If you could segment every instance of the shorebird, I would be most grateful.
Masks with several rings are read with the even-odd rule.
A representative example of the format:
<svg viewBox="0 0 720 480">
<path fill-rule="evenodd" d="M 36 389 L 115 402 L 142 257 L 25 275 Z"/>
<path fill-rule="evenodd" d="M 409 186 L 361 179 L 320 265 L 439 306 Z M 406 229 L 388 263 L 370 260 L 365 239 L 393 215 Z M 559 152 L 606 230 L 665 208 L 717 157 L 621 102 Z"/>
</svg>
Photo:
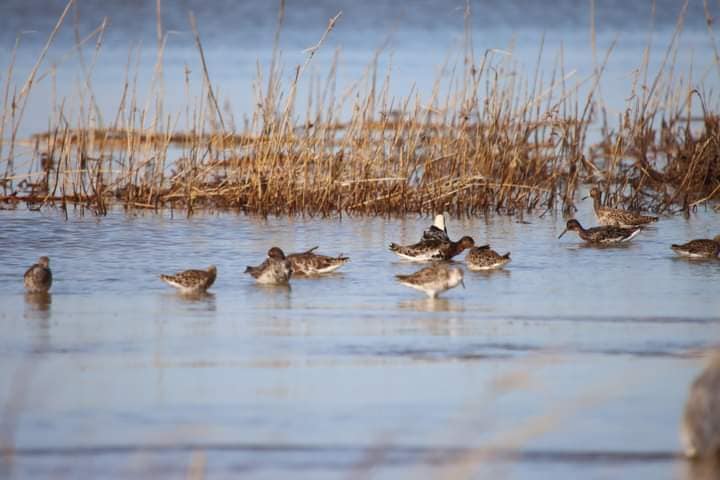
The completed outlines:
<svg viewBox="0 0 720 480">
<path fill-rule="evenodd" d="M 318 248 L 317 246 L 301 253 L 294 253 L 287 256 L 287 258 L 290 262 L 293 274 L 308 275 L 318 275 L 332 272 L 334 271 L 349 261 L 349 257 L 341 256 L 334 257 L 316 254 L 313 252 Z"/>
<path fill-rule="evenodd" d="M 691 457 L 711 457 L 720 455 L 720 353 L 716 352 L 711 359 L 709 364 L 695 380 L 691 386 L 688 399 L 685 406 L 681 429 L 681 438 L 686 456 Z"/>
<path fill-rule="evenodd" d="M 510 251 L 502 255 L 491 249 L 489 245 L 471 248 L 466 257 L 466 262 L 470 270 L 477 271 L 490 270 L 500 268 L 511 262 Z"/>
<path fill-rule="evenodd" d="M 288 284 L 292 273 L 291 263 L 286 257 L 283 251 L 277 247 L 271 247 L 268 252 L 268 257 L 263 263 L 256 267 L 248 266 L 245 271 L 255 278 L 258 283 L 265 284 Z"/>
<path fill-rule="evenodd" d="M 460 284 L 464 287 L 463 276 L 463 270 L 457 267 L 450 267 L 445 264 L 436 264 L 424 268 L 410 275 L 396 275 L 396 277 L 401 284 L 424 292 L 431 298 L 435 298 L 441 293 Z"/>
<path fill-rule="evenodd" d="M 52 273 L 49 267 L 49 257 L 45 256 L 41 256 L 36 264 L 34 264 L 24 273 L 24 284 L 25 288 L 28 293 L 44 293 L 48 292 L 52 284 Z"/>
<path fill-rule="evenodd" d="M 201 294 L 206 292 L 209 287 L 213 284 L 217 276 L 217 268 L 213 265 L 204 270 L 190 269 L 171 275 L 160 274 L 160 277 L 162 281 L 176 288 L 183 294 Z"/>
<path fill-rule="evenodd" d="M 423 262 L 435 260 L 449 260 L 461 253 L 466 249 L 474 247 L 474 240 L 468 236 L 464 236 L 457 242 L 432 239 L 425 239 L 413 245 L 403 246 L 391 243 L 389 248 L 399 256 L 408 260 L 419 262 Z"/>
<path fill-rule="evenodd" d="M 641 215 L 637 213 L 624 210 L 606 207 L 601 206 L 601 192 L 597 187 L 593 187 L 590 192 L 590 196 L 593 200 L 593 208 L 598 222 L 602 225 L 629 228 L 644 225 L 658 221 L 658 217 Z"/>
<path fill-rule="evenodd" d="M 720 234 L 711 240 L 709 239 L 696 239 L 684 244 L 672 244 L 671 249 L 680 255 L 691 258 L 717 258 L 720 253 Z"/>
<path fill-rule="evenodd" d="M 603 226 L 586 229 L 575 219 L 567 220 L 566 229 L 557 237 L 560 238 L 568 231 L 576 231 L 579 237 L 587 242 L 595 244 L 601 244 L 605 245 L 619 243 L 628 241 L 635 237 L 642 229 L 641 227 L 629 228 L 625 228 L 610 226 Z"/>
<path fill-rule="evenodd" d="M 423 233 L 422 240 L 431 240 L 450 241 L 447 231 L 447 228 L 444 214 L 439 214 L 435 216 L 433 224 L 427 229 Z"/>
</svg>

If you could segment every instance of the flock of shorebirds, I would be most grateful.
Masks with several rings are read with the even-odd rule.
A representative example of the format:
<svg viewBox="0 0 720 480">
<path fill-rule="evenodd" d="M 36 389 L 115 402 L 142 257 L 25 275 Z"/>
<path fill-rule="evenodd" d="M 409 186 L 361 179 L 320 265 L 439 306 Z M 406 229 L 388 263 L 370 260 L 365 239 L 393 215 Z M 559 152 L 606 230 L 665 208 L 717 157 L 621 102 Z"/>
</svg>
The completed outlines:
<svg viewBox="0 0 720 480">
<path fill-rule="evenodd" d="M 510 252 L 500 255 L 488 245 L 476 246 L 472 237 L 464 236 L 455 242 L 449 239 L 444 215 L 438 215 L 431 226 L 425 230 L 419 242 L 409 245 L 390 244 L 390 250 L 402 258 L 416 262 L 432 262 L 432 264 L 410 275 L 395 275 L 400 284 L 423 291 L 432 298 L 449 289 L 463 283 L 463 270 L 446 262 L 468 249 L 465 262 L 470 270 L 489 270 L 501 268 L 510 263 Z M 720 455 L 720 352 L 692 385 L 683 420 L 682 435 L 686 454 L 692 457 L 697 456 Z M 348 262 L 349 258 L 341 255 L 333 257 L 315 253 L 316 247 L 304 252 L 287 255 L 278 247 L 271 247 L 266 258 L 259 266 L 250 266 L 244 271 L 261 284 L 288 284 L 292 275 L 316 276 L 332 272 Z M 559 238 L 569 231 L 574 231 L 583 240 L 594 245 L 610 245 L 629 241 L 641 232 L 643 226 L 655 222 L 659 218 L 601 206 L 601 193 L 596 187 L 590 192 L 596 217 L 601 226 L 586 229 L 575 219 L 569 220 Z M 217 276 L 217 267 L 211 266 L 206 270 L 188 270 L 171 275 L 160 275 L 162 280 L 185 294 L 202 294 L 213 284 Z M 48 257 L 43 256 L 26 271 L 24 278 L 25 289 L 30 293 L 47 293 L 52 285 L 52 277 Z M 717 258 L 720 253 L 720 234 L 713 239 L 697 239 L 684 244 L 670 246 L 677 254 L 691 258 Z"/>
<path fill-rule="evenodd" d="M 390 250 L 402 258 L 414 262 L 431 262 L 431 265 L 409 275 L 396 275 L 397 280 L 404 285 L 424 292 L 431 298 L 458 285 L 464 286 L 462 268 L 446 263 L 469 248 L 465 260 L 468 269 L 475 271 L 491 270 L 502 268 L 510 262 L 510 252 L 500 255 L 488 245 L 476 246 L 472 237 L 464 236 L 455 242 L 448 237 L 445 215 L 436 215 L 432 225 L 424 231 L 420 240 L 412 245 L 390 244 Z M 261 284 L 272 285 L 287 285 L 293 275 L 306 276 L 319 276 L 335 271 L 350 260 L 342 255 L 333 257 L 316 253 L 317 246 L 307 251 L 286 255 L 279 247 L 271 247 L 266 258 L 259 266 L 248 266 L 245 271 Z M 585 229 L 576 219 L 567 220 L 565 229 L 558 238 L 573 230 L 583 241 L 596 245 L 611 245 L 629 241 L 641 232 L 644 226 L 658 221 L 658 217 L 643 215 L 634 212 L 602 206 L 600 189 L 592 188 L 590 192 L 596 217 L 600 226 Z M 203 294 L 213 285 L 217 276 L 217 267 L 211 266 L 205 270 L 192 269 L 169 275 L 160 275 L 161 280 L 176 288 L 183 294 Z M 52 284 L 52 277 L 48 257 L 43 256 L 26 271 L 24 278 L 26 290 L 31 293 L 48 292 Z M 671 248 L 680 255 L 691 258 L 717 258 L 720 253 L 720 234 L 712 239 L 697 239 L 681 245 L 672 244 Z"/>
</svg>

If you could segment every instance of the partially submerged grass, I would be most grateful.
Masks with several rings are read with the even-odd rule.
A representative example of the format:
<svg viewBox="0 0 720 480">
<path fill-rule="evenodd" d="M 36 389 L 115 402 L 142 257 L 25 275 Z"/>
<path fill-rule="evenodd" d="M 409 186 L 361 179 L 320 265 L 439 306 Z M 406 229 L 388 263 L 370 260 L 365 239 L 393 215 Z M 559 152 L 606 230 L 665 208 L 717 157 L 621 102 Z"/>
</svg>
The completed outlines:
<svg viewBox="0 0 720 480">
<path fill-rule="evenodd" d="M 92 65 L 85 70 L 82 114 L 72 126 L 65 120 L 63 102 L 56 106 L 48 131 L 32 137 L 33 158 L 26 172 L 16 172 L 14 146 L 25 105 L 37 73 L 37 67 L 17 95 L 10 85 L 11 74 L 5 76 L 3 109 L 0 113 L 0 136 L 8 141 L 9 151 L 0 150 L 0 170 L 4 204 L 26 203 L 30 206 L 81 204 L 102 215 L 114 203 L 130 208 L 179 208 L 190 214 L 196 209 L 230 209 L 259 214 L 348 214 L 393 215 L 446 211 L 459 216 L 495 211 L 510 214 L 572 208 L 582 183 L 600 183 L 612 203 L 658 211 L 687 210 L 720 197 L 720 132 L 717 118 L 703 94 L 673 69 L 682 16 L 660 72 L 649 81 L 647 56 L 641 66 L 625 113 L 615 127 L 604 117 L 600 142 L 591 146 L 587 132 L 602 110 L 596 91 L 605 65 L 598 65 L 592 77 L 569 84 L 574 73 L 566 73 L 560 51 L 548 82 L 536 67 L 533 78 L 523 78 L 507 53 L 490 49 L 476 56 L 468 20 L 460 65 L 443 69 L 427 99 L 414 91 L 400 101 L 389 96 L 390 74 L 378 71 L 377 55 L 364 76 L 346 94 L 336 95 L 337 54 L 324 82 L 311 78 L 304 120 L 299 120 L 297 91 L 314 56 L 341 16 L 332 18 L 317 44 L 306 51 L 307 59 L 284 86 L 278 46 L 285 8 L 281 1 L 275 45 L 267 76 L 258 68 L 255 109 L 238 129 L 213 84 L 193 15 L 189 19 L 201 61 L 203 85 L 201 99 L 188 105 L 184 114 L 190 126 L 184 132 L 176 128 L 180 117 L 164 114 L 162 62 L 167 38 L 158 19 L 158 53 L 150 104 L 142 105 L 129 71 L 113 122 L 101 122 L 91 84 Z M 106 23 L 95 30 L 97 60 Z M 693 118 L 702 103 L 701 117 Z M 78 52 L 85 41 L 78 37 Z"/>
</svg>

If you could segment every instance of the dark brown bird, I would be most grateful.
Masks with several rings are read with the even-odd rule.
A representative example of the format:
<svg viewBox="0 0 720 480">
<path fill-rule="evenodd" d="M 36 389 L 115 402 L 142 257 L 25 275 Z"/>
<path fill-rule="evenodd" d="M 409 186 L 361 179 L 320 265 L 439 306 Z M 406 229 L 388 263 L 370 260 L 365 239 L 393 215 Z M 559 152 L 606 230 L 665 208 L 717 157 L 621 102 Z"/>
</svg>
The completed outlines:
<svg viewBox="0 0 720 480">
<path fill-rule="evenodd" d="M 457 242 L 434 239 L 425 239 L 413 245 L 403 246 L 392 243 L 390 245 L 390 250 L 394 252 L 399 256 L 406 259 L 417 262 L 424 262 L 436 260 L 449 260 L 461 253 L 468 248 L 472 248 L 475 244 L 473 239 L 468 236 L 464 236 Z"/>
<path fill-rule="evenodd" d="M 34 264 L 24 273 L 24 284 L 25 288 L 28 293 L 44 293 L 48 292 L 52 284 L 52 273 L 49 267 L 49 257 L 45 256 L 41 256 L 36 264 Z"/>
<path fill-rule="evenodd" d="M 603 226 L 586 229 L 575 219 L 567 220 L 566 228 L 558 238 L 561 238 L 567 231 L 576 231 L 579 237 L 587 242 L 597 244 L 614 244 L 628 241 L 635 237 L 642 229 L 641 227 L 629 228 L 625 228 L 610 226 Z"/>
</svg>

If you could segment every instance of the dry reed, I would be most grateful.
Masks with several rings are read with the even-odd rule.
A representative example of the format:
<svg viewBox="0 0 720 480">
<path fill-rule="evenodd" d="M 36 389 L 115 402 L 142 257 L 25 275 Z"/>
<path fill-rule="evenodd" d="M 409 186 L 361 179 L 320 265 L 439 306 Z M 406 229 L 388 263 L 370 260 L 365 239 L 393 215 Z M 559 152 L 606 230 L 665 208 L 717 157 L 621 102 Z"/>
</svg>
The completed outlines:
<svg viewBox="0 0 720 480">
<path fill-rule="evenodd" d="M 200 35 L 192 12 L 190 23 L 202 67 L 202 96 L 186 108 L 187 131 L 176 129 L 179 118 L 164 113 L 162 63 L 167 37 L 160 22 L 158 0 L 158 53 L 151 94 L 156 104 L 142 106 L 128 65 L 125 86 L 113 121 L 104 124 L 98 119 L 90 74 L 101 45 L 105 22 L 92 34 L 97 39 L 93 63 L 84 73 L 83 116 L 72 126 L 65 121 L 63 102 L 56 106 L 49 130 L 32 137 L 33 157 L 27 172 L 17 173 L 14 148 L 25 105 L 45 50 L 18 95 L 10 84 L 12 75 L 5 75 L 3 108 L 0 112 L 0 138 L 10 145 L 6 154 L 0 140 L 1 206 L 26 203 L 30 206 L 79 204 L 103 215 L 112 204 L 149 209 L 229 209 L 258 214 L 393 215 L 446 211 L 459 216 L 491 212 L 519 214 L 535 210 L 572 209 L 582 183 L 600 183 L 612 203 L 658 211 L 689 210 L 700 204 L 720 198 L 720 133 L 717 116 L 704 104 L 705 96 L 678 78 L 673 63 L 683 15 L 659 73 L 649 83 L 647 57 L 639 70 L 627 110 L 614 129 L 605 116 L 600 143 L 589 145 L 588 129 L 601 109 L 596 99 L 599 81 L 612 48 L 590 78 L 570 84 L 560 53 L 548 83 L 540 73 L 541 48 L 533 78 L 522 78 L 508 54 L 494 49 L 475 55 L 467 9 L 461 68 L 443 69 L 452 73 L 451 84 L 443 87 L 440 74 L 428 100 L 413 92 L 400 101 L 388 99 L 389 73 L 378 71 L 376 56 L 366 73 L 350 91 L 336 96 L 337 54 L 324 83 L 316 80 L 309 90 L 304 122 L 298 123 L 297 91 L 309 64 L 341 16 L 334 16 L 288 85 L 283 85 L 278 42 L 284 16 L 284 1 L 280 4 L 277 32 L 266 80 L 260 67 L 255 81 L 257 104 L 241 131 L 224 113 L 206 61 Z M 71 6 L 71 0 L 48 41 L 49 45 Z M 77 52 L 89 40 L 77 36 Z M 695 120 L 696 104 L 702 104 L 702 116 Z M 590 85 L 586 96 L 579 93 L 585 84 Z M 189 82 L 186 78 L 186 95 L 191 99 Z"/>
</svg>

